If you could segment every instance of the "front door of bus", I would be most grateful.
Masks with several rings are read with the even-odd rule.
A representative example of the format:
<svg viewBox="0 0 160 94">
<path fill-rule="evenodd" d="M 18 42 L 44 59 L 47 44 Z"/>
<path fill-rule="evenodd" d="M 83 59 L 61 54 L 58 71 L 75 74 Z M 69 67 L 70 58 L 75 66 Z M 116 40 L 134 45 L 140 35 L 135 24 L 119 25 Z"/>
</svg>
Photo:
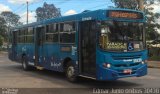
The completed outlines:
<svg viewBox="0 0 160 94">
<path fill-rule="evenodd" d="M 40 63 L 42 62 L 43 58 L 43 46 L 44 38 L 44 34 L 45 30 L 44 32 L 45 28 L 43 27 L 37 27 L 36 30 L 36 35 L 35 33 L 36 37 L 35 50 L 35 65 L 37 66 L 41 66 Z"/>
<path fill-rule="evenodd" d="M 80 70 L 81 68 L 80 73 L 81 71 L 82 75 L 94 77 L 96 76 L 96 34 L 95 23 L 96 25 L 95 21 L 84 21 L 80 23 L 80 35 L 79 39 L 80 43 L 79 49 L 80 47 L 79 51 L 80 57 L 79 56 L 80 66 Z"/>
</svg>

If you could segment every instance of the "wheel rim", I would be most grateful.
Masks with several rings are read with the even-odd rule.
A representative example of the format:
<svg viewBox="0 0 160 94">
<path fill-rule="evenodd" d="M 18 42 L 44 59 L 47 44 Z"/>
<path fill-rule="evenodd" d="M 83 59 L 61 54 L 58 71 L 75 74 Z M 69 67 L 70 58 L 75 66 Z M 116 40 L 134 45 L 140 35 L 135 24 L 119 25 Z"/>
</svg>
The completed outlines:
<svg viewBox="0 0 160 94">
<path fill-rule="evenodd" d="M 69 67 L 68 68 L 67 73 L 67 77 L 70 78 L 72 78 L 74 75 L 74 68 L 75 67 L 71 66 Z"/>
</svg>

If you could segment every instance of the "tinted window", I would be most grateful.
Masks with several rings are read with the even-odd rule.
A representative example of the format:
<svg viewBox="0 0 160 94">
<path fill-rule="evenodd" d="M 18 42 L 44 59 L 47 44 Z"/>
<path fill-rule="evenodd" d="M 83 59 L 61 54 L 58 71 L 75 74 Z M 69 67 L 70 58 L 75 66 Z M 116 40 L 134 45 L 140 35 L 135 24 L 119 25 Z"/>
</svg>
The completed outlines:
<svg viewBox="0 0 160 94">
<path fill-rule="evenodd" d="M 46 33 L 53 33 L 58 32 L 58 24 L 54 23 L 52 24 L 50 24 L 46 26 Z"/>
<path fill-rule="evenodd" d="M 47 25 L 46 28 L 46 42 L 53 43 L 54 42 L 58 42 L 59 40 L 59 35 L 58 30 L 59 32 L 58 28 L 59 30 L 59 25 L 56 23 L 52 23 L 54 24 Z"/>
<path fill-rule="evenodd" d="M 33 27 L 27 27 L 29 28 L 24 28 L 19 30 L 18 32 L 18 36 L 17 39 L 18 43 L 33 43 L 34 41 L 34 32 Z"/>
<path fill-rule="evenodd" d="M 61 29 L 60 34 L 60 42 L 63 43 L 75 43 L 75 22 L 68 22 L 64 23 L 61 23 L 60 26 L 60 31 Z"/>
<path fill-rule="evenodd" d="M 25 43 L 33 43 L 34 41 L 34 31 L 33 27 L 28 27 L 27 33 L 25 35 Z"/>
<path fill-rule="evenodd" d="M 17 42 L 20 43 L 25 43 L 25 37 L 26 29 L 22 28 L 24 29 L 20 29 L 18 32 L 18 38 L 17 36 L 18 40 Z"/>
</svg>

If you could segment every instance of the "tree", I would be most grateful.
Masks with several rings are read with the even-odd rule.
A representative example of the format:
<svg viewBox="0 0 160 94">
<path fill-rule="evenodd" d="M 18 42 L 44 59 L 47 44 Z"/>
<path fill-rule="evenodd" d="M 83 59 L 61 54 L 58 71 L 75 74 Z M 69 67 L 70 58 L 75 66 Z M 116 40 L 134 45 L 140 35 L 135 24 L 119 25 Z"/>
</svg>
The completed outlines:
<svg viewBox="0 0 160 94">
<path fill-rule="evenodd" d="M 0 34 L 0 49 L 3 44 L 3 38 Z"/>
<path fill-rule="evenodd" d="M 11 28 L 22 24 L 21 23 L 19 20 L 20 20 L 20 16 L 16 14 L 12 13 L 14 12 L 8 11 L 4 11 L 0 14 L 1 16 L 1 20 L 3 24 L 1 24 L 2 26 L 1 30 L 2 29 L 0 34 L 2 34 L 2 38 L 3 37 L 5 41 L 8 41 L 9 37 L 8 39 L 10 33 L 9 32 Z"/>
<path fill-rule="evenodd" d="M 156 13 L 152 11 L 154 10 L 153 6 L 157 4 L 157 5 L 160 4 L 160 0 L 144 0 L 144 8 L 145 8 L 144 10 L 147 17 L 147 22 L 146 29 L 147 35 L 147 39 L 154 39 L 158 37 L 159 36 L 156 36 L 160 34 L 156 31 L 159 29 L 160 29 L 160 24 L 159 24 L 155 21 L 160 18 L 160 13 Z M 116 7 L 119 8 L 126 8 L 131 9 L 140 10 L 138 4 L 138 0 L 112 0 L 112 2 L 114 2 Z"/>
<path fill-rule="evenodd" d="M 3 17 L 0 16 L 0 34 L 2 38 L 3 36 L 6 40 L 7 34 L 6 36 L 7 32 L 6 27 L 7 29 L 6 23 Z"/>
<path fill-rule="evenodd" d="M 138 9 L 138 2 L 135 0 L 112 0 L 115 4 L 116 7 L 121 8 L 125 8 L 134 9 Z"/>
<path fill-rule="evenodd" d="M 5 20 L 6 22 L 7 27 L 14 27 L 22 23 L 19 22 L 20 19 L 20 16 L 16 14 L 15 14 L 12 12 L 9 11 L 5 11 L 1 13 L 1 14 Z"/>
<path fill-rule="evenodd" d="M 36 13 L 37 21 L 41 21 L 46 19 L 53 18 L 61 16 L 60 9 L 55 7 L 54 4 L 48 4 L 45 2 L 44 1 L 43 7 L 39 7 L 36 9 Z"/>
</svg>

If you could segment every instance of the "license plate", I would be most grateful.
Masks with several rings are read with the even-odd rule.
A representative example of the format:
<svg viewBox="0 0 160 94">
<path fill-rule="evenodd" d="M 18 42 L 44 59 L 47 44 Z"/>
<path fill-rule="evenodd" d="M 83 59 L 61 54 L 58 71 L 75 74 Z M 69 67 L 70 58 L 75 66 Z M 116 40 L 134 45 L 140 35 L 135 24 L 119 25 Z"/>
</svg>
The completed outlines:
<svg viewBox="0 0 160 94">
<path fill-rule="evenodd" d="M 132 73 L 132 70 L 130 69 L 125 69 L 123 72 L 123 73 L 130 74 Z"/>
</svg>

